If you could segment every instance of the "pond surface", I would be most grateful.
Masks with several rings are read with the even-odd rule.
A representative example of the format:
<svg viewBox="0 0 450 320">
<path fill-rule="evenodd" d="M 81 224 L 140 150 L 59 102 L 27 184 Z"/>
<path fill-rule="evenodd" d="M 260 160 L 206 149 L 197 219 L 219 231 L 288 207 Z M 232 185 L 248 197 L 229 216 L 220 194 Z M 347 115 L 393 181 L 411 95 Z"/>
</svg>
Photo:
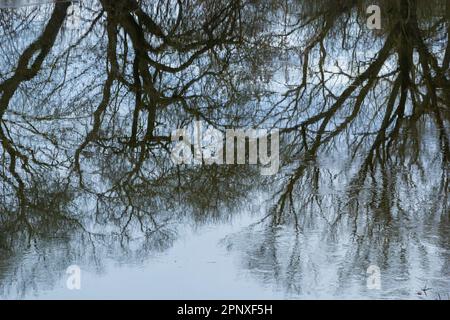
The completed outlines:
<svg viewBox="0 0 450 320">
<path fill-rule="evenodd" d="M 364 1 L 179 0 L 67 1 L 0 1 L 0 299 L 450 299 L 450 212 L 449 208 L 450 112 L 450 2 L 443 0 L 424 1 L 414 0 L 374 1 L 380 9 L 380 28 L 372 29 Z"/>
</svg>

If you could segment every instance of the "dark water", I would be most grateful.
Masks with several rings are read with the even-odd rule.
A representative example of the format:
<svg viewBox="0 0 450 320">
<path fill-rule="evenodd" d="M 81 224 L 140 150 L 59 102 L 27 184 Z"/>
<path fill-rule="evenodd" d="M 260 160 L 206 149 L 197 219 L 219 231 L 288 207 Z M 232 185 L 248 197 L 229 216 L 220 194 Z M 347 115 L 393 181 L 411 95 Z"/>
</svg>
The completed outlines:
<svg viewBox="0 0 450 320">
<path fill-rule="evenodd" d="M 19 1 L 0 10 L 0 297 L 4 299 L 26 298 L 87 299 L 119 298 L 124 299 L 201 299 L 205 298 L 282 299 L 328 298 L 339 299 L 450 299 L 449 129 L 450 111 L 450 2 L 445 0 L 346 1 L 209 1 L 168 1 L 102 0 L 75 4 L 62 1 L 31 6 Z M 225 150 L 243 154 L 247 164 L 207 164 L 200 161 L 177 165 L 173 160 L 173 131 L 202 121 L 205 129 L 226 133 L 227 129 L 279 130 L 279 149 L 275 149 L 276 135 L 267 140 L 275 175 L 262 175 L 261 165 L 250 164 L 252 139 Z M 381 8 L 381 30 L 368 28 L 366 8 L 373 3 Z M 81 290 L 68 290 L 66 269 L 75 265 L 81 269 Z M 375 266 L 380 287 L 368 286 Z"/>
</svg>

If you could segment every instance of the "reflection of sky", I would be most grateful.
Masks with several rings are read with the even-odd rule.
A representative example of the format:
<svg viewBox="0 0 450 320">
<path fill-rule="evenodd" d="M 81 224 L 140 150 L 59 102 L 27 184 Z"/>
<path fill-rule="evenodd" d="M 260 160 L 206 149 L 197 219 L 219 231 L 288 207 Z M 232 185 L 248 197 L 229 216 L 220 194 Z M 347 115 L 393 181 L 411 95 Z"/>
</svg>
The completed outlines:
<svg viewBox="0 0 450 320">
<path fill-rule="evenodd" d="M 62 299 L 200 299 L 271 299 L 282 298 L 282 293 L 273 291 L 269 286 L 265 286 L 245 272 L 240 272 L 240 267 L 235 254 L 231 253 L 221 244 L 221 240 L 228 235 L 239 231 L 242 227 L 251 223 L 255 218 L 245 215 L 235 219 L 230 223 L 218 223 L 214 225 L 200 227 L 195 230 L 188 229 L 174 244 L 172 248 L 157 254 L 145 261 L 134 264 L 125 262 L 117 263 L 117 258 L 105 261 L 105 266 L 100 274 L 95 272 L 90 265 L 82 266 L 82 291 L 71 291 L 65 288 L 66 275 L 62 272 L 61 277 L 53 289 L 39 291 L 37 297 L 31 291 L 23 298 Z M 37 276 L 45 280 L 46 274 L 41 274 Z"/>
</svg>

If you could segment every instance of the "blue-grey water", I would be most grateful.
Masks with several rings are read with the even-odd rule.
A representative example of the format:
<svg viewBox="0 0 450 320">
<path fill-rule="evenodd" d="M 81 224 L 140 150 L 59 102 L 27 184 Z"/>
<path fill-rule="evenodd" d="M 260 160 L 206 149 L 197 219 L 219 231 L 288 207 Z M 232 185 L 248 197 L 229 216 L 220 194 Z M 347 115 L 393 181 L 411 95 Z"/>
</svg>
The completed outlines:
<svg viewBox="0 0 450 320">
<path fill-rule="evenodd" d="M 382 12 L 379 30 L 368 27 L 365 1 L 240 1 L 98 0 L 94 1 L 0 1 L 0 299 L 446 299 L 450 299 L 449 125 L 450 121 L 450 5 L 449 1 L 375 0 Z M 236 141 L 223 139 L 230 130 L 237 135 Z M 73 267 L 80 272 L 74 283 Z"/>
</svg>

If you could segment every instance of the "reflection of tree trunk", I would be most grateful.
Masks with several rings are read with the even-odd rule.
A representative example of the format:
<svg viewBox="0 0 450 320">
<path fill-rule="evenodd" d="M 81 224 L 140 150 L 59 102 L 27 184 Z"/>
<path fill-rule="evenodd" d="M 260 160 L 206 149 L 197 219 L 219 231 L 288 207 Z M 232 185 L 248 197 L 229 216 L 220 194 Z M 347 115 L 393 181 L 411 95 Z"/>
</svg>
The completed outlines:
<svg viewBox="0 0 450 320">
<path fill-rule="evenodd" d="M 440 67 L 437 60 L 429 50 L 423 39 L 421 29 L 420 31 L 417 15 L 417 5 L 416 0 L 412 1 L 403 0 L 411 4 L 411 20 L 408 25 L 411 33 L 411 38 L 418 50 L 420 64 L 423 70 L 423 75 L 428 92 L 427 97 L 428 101 L 426 101 L 435 117 L 435 120 L 440 132 L 440 138 L 442 147 L 444 164 L 450 162 L 450 153 L 449 140 L 446 127 L 444 124 L 444 118 L 442 114 L 440 105 L 438 101 L 438 88 L 444 87 L 444 95 L 448 103 L 449 92 L 447 88 L 450 84 L 445 74 L 447 70 Z M 448 63 L 444 57 L 443 66 Z M 447 1 L 447 10 L 449 10 L 449 1 Z M 446 55 L 450 54 L 447 49 Z"/>
<path fill-rule="evenodd" d="M 445 54 L 443 61 L 442 68 L 445 72 L 446 71 L 450 68 L 450 0 L 446 0 L 446 10 L 447 30 L 447 46 Z M 450 104 L 450 98 L 446 98 L 449 100 L 447 102 L 449 106 Z M 447 92 L 447 97 L 450 97 L 450 93 Z"/>
<path fill-rule="evenodd" d="M 402 0 L 400 6 L 401 21 L 397 28 L 393 28 L 395 33 L 399 27 L 400 34 L 397 45 L 398 56 L 400 87 L 400 100 L 396 112 L 397 121 L 392 133 L 390 135 L 394 137 L 398 135 L 404 114 L 411 82 L 410 78 L 410 74 L 412 70 L 413 48 L 413 43 L 414 39 L 412 29 L 412 21 L 417 20 L 416 9 L 416 0 Z"/>
<path fill-rule="evenodd" d="M 81 168 L 80 165 L 80 157 L 83 150 L 93 141 L 97 138 L 102 124 L 102 118 L 109 105 L 111 98 L 111 92 L 118 70 L 116 60 L 117 38 L 117 34 L 116 25 L 108 18 L 107 27 L 108 43 L 107 56 L 111 66 L 110 70 L 107 68 L 107 78 L 104 84 L 102 94 L 102 99 L 97 108 L 93 114 L 93 126 L 87 135 L 85 139 L 77 149 L 75 152 L 74 161 L 74 168 L 80 178 L 80 184 L 83 185 Z"/>
<path fill-rule="evenodd" d="M 20 57 L 14 75 L 0 84 L 0 91 L 1 95 L 0 102 L 0 121 L 2 120 L 12 98 L 19 87 L 24 82 L 32 80 L 39 72 L 44 61 L 50 52 L 63 25 L 70 3 L 57 3 L 54 9 L 50 19 L 40 37 L 27 47 Z M 30 238 L 33 232 L 33 228 L 28 217 L 27 205 L 29 204 L 25 192 L 26 185 L 21 176 L 16 169 L 18 160 L 22 162 L 22 169 L 26 172 L 31 174 L 28 164 L 28 157 L 19 151 L 10 140 L 8 131 L 6 134 L 0 122 L 0 140 L 3 148 L 9 156 L 9 172 L 16 181 L 17 185 L 16 187 L 12 181 L 5 179 L 16 190 L 19 212 L 16 223 L 23 223 L 23 227 L 27 229 Z"/>
<path fill-rule="evenodd" d="M 54 9 L 51 17 L 44 31 L 39 38 L 28 47 L 23 53 L 19 59 L 18 65 L 15 74 L 0 85 L 0 91 L 2 94 L 0 101 L 0 118 L 2 118 L 8 106 L 10 100 L 21 83 L 30 80 L 38 74 L 43 62 L 49 53 L 64 22 L 70 3 L 57 3 Z M 30 60 L 37 54 L 38 54 L 34 61 Z"/>
</svg>

